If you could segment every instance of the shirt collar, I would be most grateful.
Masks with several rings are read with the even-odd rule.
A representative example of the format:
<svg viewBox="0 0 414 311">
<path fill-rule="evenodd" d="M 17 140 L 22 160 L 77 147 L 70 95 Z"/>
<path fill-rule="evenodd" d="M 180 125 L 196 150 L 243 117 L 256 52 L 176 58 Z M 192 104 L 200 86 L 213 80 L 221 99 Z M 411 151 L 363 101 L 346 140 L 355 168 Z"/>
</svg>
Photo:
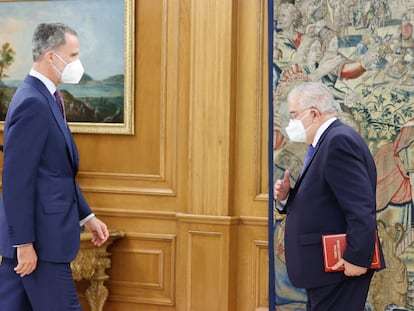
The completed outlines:
<svg viewBox="0 0 414 311">
<path fill-rule="evenodd" d="M 321 136 L 330 125 L 337 119 L 336 117 L 332 117 L 323 123 L 318 129 L 315 135 L 314 139 L 312 143 L 312 145 L 314 148 L 317 144 Z"/>
<path fill-rule="evenodd" d="M 29 75 L 37 78 L 43 83 L 53 96 L 56 90 L 57 89 L 55 84 L 49 79 L 45 76 L 32 68 L 30 71 Z"/>
</svg>

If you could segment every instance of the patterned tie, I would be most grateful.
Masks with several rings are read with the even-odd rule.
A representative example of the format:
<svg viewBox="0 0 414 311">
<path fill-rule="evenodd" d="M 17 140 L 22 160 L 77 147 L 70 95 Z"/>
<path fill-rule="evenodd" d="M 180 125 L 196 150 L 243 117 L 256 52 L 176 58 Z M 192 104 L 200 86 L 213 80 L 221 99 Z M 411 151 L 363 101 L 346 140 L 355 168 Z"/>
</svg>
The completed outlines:
<svg viewBox="0 0 414 311">
<path fill-rule="evenodd" d="M 304 170 L 307 166 L 312 156 L 314 149 L 313 145 L 312 144 L 310 145 L 305 157 L 302 168 L 301 174 L 302 174 Z"/>
<path fill-rule="evenodd" d="M 63 97 L 60 91 L 58 90 L 56 90 L 54 94 L 56 101 L 64 119 L 66 121 L 65 107 L 64 104 Z"/>
</svg>

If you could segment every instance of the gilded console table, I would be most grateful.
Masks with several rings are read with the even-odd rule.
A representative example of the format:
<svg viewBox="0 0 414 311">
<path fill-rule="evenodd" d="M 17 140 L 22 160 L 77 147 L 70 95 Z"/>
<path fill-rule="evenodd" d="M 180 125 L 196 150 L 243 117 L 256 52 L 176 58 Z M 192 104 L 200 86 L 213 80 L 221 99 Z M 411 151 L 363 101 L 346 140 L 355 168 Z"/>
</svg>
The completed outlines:
<svg viewBox="0 0 414 311">
<path fill-rule="evenodd" d="M 110 253 L 106 250 L 114 241 L 124 236 L 124 233 L 120 231 L 110 231 L 108 240 L 101 246 L 97 247 L 91 243 L 92 235 L 90 232 L 81 232 L 81 243 L 79 252 L 75 260 L 71 264 L 73 278 L 77 281 L 84 279 L 88 280 L 90 284 L 85 294 L 91 308 L 91 311 L 102 311 L 108 295 L 108 290 L 103 283 L 110 277 L 105 272 L 106 269 L 110 268 L 111 264 Z"/>
</svg>

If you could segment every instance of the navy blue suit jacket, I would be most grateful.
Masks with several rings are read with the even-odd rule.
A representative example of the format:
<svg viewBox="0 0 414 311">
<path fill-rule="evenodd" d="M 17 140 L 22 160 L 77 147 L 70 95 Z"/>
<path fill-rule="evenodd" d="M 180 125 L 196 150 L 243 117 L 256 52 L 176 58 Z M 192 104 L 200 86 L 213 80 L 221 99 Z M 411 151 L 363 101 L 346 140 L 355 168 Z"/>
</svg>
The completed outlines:
<svg viewBox="0 0 414 311">
<path fill-rule="evenodd" d="M 3 189 L 2 201 L 0 205 L 0 255 L 11 258 L 15 257 L 16 252 L 13 246 L 28 243 L 33 243 L 39 259 L 52 262 L 69 262 L 75 258 L 79 248 L 80 220 L 91 214 L 91 210 L 85 200 L 75 179 L 78 168 L 78 152 L 69 129 L 61 114 L 54 97 L 40 80 L 28 75 L 18 88 L 10 104 L 5 121 L 4 136 L 4 157 L 2 181 Z"/>
<path fill-rule="evenodd" d="M 366 144 L 358 133 L 336 119 L 322 135 L 316 146 L 310 162 L 291 190 L 285 208 L 287 215 L 285 233 L 285 251 L 288 276 L 294 286 L 302 288 L 313 288 L 335 283 L 344 280 L 345 276 L 343 272 L 327 273 L 324 270 L 321 239 L 322 234 L 347 233 L 347 246 L 343 258 L 349 262 L 359 266 L 369 267 L 373 255 L 376 227 L 376 185 L 377 179 L 375 162 Z M 385 265 L 381 251 L 382 266 Z"/>
</svg>

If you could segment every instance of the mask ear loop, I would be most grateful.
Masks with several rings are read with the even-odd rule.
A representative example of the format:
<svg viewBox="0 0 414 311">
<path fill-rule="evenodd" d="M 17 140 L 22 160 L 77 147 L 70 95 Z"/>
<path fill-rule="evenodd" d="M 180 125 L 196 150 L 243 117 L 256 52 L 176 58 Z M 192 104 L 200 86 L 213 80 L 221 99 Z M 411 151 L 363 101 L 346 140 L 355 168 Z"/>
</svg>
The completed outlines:
<svg viewBox="0 0 414 311">
<path fill-rule="evenodd" d="M 61 76 L 63 72 L 62 70 L 62 72 L 55 66 L 56 65 L 52 63 L 52 65 L 55 71 Z"/>
<path fill-rule="evenodd" d="M 316 109 L 312 107 L 308 109 L 310 110 L 299 120 L 303 123 L 302 124 L 304 123 L 302 122 L 304 118 L 305 118 L 311 113 L 312 109 Z M 312 128 L 314 124 L 313 120 L 312 123 L 305 129 L 305 133 L 309 131 L 308 130 Z"/>
<path fill-rule="evenodd" d="M 68 65 L 68 63 L 64 61 L 64 59 L 60 56 L 58 55 L 56 51 L 53 51 L 54 54 L 66 65 Z"/>
<path fill-rule="evenodd" d="M 304 121 L 302 120 L 307 117 L 311 111 L 312 108 L 310 108 L 306 114 L 300 119 L 300 121 Z"/>
</svg>

